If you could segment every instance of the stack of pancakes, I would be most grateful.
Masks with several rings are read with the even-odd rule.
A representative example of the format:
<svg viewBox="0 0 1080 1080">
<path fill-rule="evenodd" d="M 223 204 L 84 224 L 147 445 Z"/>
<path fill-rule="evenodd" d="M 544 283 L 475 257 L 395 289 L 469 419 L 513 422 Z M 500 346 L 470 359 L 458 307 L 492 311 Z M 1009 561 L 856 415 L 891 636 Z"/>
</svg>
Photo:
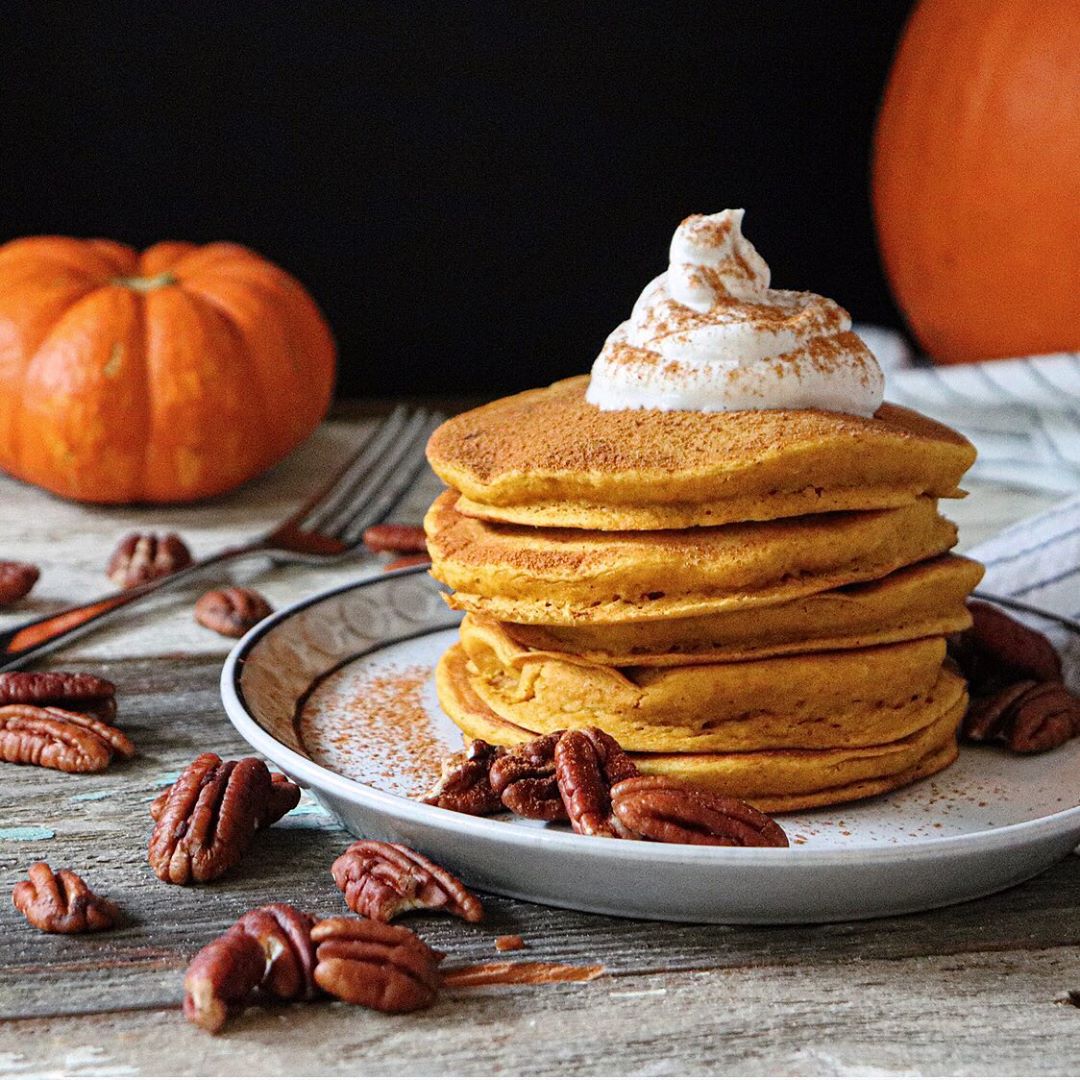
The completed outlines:
<svg viewBox="0 0 1080 1080">
<path fill-rule="evenodd" d="M 491 403 L 448 421 L 432 436 L 427 456 L 449 488 L 432 506 L 425 523 L 434 576 L 454 590 L 449 604 L 468 613 L 437 674 L 439 701 L 466 735 L 506 746 L 567 727 L 597 726 L 616 738 L 644 772 L 679 776 L 774 811 L 830 804 L 887 791 L 948 766 L 957 755 L 956 730 L 968 702 L 964 681 L 946 660 L 946 635 L 970 625 L 965 600 L 982 575 L 979 564 L 950 554 L 957 531 L 938 511 L 938 499 L 953 497 L 975 451 L 961 435 L 916 413 L 885 403 L 872 419 L 811 409 L 712 413 L 598 409 L 585 401 L 586 376 Z"/>
</svg>

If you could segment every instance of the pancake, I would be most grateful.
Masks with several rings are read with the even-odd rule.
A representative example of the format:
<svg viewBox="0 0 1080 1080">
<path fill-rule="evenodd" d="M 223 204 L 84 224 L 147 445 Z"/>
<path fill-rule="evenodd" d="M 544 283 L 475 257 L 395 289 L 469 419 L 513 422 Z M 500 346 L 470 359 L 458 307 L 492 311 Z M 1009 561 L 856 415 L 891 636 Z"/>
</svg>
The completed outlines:
<svg viewBox="0 0 1080 1080">
<path fill-rule="evenodd" d="M 963 691 L 963 681 L 951 671 L 943 671 L 945 640 L 937 638 L 871 648 L 723 664 L 619 668 L 590 664 L 562 654 L 522 652 L 496 625 L 467 617 L 460 630 L 471 690 L 497 715 L 528 731 L 546 733 L 568 727 L 600 726 L 626 749 L 644 752 L 687 752 L 856 747 L 894 741 L 924 726 L 929 700 L 956 699 Z"/>
<path fill-rule="evenodd" d="M 957 756 L 956 731 L 967 705 L 967 693 L 957 675 L 951 677 L 960 683 L 959 697 L 946 696 L 927 702 L 924 726 L 892 743 L 857 748 L 824 750 L 781 750 L 732 753 L 694 753 L 630 754 L 643 773 L 673 776 L 749 801 L 768 813 L 837 804 L 890 791 L 947 767 Z M 442 657 L 436 672 L 437 691 L 443 708 L 468 738 L 480 738 L 498 745 L 512 745 L 532 739 L 534 734 L 499 717 L 472 691 L 463 650 L 455 645 Z"/>
<path fill-rule="evenodd" d="M 428 443 L 428 459 L 436 473 L 461 495 L 457 510 L 482 519 L 527 525 L 616 531 L 668 529 L 774 519 L 841 510 L 881 509 L 911 504 L 920 497 L 957 497 L 959 480 L 974 460 L 976 450 L 962 435 L 915 412 L 885 403 L 872 419 L 811 409 L 711 413 L 640 410 L 601 411 L 583 399 L 589 377 L 580 376 L 493 402 L 450 419 L 435 432 Z"/>
<path fill-rule="evenodd" d="M 956 542 L 956 527 L 938 514 L 935 501 L 923 497 L 897 509 L 827 514 L 775 521 L 680 530 L 607 533 L 570 529 L 535 529 L 480 521 L 457 513 L 454 492 L 445 492 L 434 502 L 424 521 L 434 577 L 457 591 L 447 600 L 452 607 L 482 613 L 503 622 L 566 625 L 680 618 L 779 603 L 885 575 L 904 566 L 944 553 Z"/>
<path fill-rule="evenodd" d="M 959 632 L 972 624 L 965 600 L 981 579 L 983 569 L 979 562 L 948 554 L 901 569 L 879 580 L 819 593 L 780 604 L 679 619 L 600 625 L 585 623 L 567 626 L 502 623 L 502 630 L 521 647 L 573 655 L 587 661 L 619 667 L 635 665 L 660 666 L 732 661 L 871 646 Z"/>
</svg>

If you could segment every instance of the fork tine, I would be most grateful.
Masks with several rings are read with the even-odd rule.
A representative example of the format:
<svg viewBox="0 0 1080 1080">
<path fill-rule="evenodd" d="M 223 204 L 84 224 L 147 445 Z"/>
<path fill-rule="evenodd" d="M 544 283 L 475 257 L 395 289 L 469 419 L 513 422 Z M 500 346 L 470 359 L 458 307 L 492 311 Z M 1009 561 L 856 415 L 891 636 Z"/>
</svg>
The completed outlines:
<svg viewBox="0 0 1080 1080">
<path fill-rule="evenodd" d="M 423 409 L 410 417 L 405 429 L 399 434 L 396 441 L 363 475 L 358 477 L 334 513 L 322 523 L 321 530 L 324 534 L 345 540 L 344 532 L 356 518 L 358 512 L 364 511 L 373 500 L 379 499 L 383 490 L 394 484 L 400 465 L 419 447 L 421 453 L 430 432 L 434 427 L 431 414 Z M 352 542 L 360 540 L 358 535 Z"/>
<path fill-rule="evenodd" d="M 286 524 L 300 529 L 315 529 L 326 517 L 340 509 L 351 487 L 383 454 L 387 446 L 392 445 L 411 416 L 411 409 L 399 404 L 371 433 L 362 445 L 324 487 L 297 511 L 292 516 Z"/>
<path fill-rule="evenodd" d="M 352 546 L 359 543 L 366 528 L 384 519 L 412 485 L 426 463 L 425 451 L 428 438 L 445 418 L 440 414 L 433 414 L 418 432 L 414 440 L 386 478 L 385 483 L 371 495 L 357 498 L 354 502 L 355 512 L 353 517 L 342 526 L 339 537 L 346 544 Z"/>
</svg>

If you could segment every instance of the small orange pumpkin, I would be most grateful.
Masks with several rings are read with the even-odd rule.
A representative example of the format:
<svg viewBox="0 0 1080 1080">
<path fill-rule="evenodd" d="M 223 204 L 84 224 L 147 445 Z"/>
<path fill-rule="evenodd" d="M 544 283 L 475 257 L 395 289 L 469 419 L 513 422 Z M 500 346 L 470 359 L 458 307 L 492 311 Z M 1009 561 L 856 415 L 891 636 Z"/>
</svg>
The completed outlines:
<svg viewBox="0 0 1080 1080">
<path fill-rule="evenodd" d="M 191 501 L 225 492 L 269 468 L 309 435 L 326 412 L 332 391 L 336 350 L 330 331 L 315 303 L 296 280 L 250 250 L 235 244 L 159 243 L 142 253 L 112 241 L 35 236 L 0 246 L 0 469 L 66 497 L 100 503 Z"/>
<path fill-rule="evenodd" d="M 876 131 L 873 196 L 883 262 L 898 302 L 922 346 L 938 361 L 948 363 L 1080 349 L 1080 0 L 922 0 L 907 25 L 886 89 Z"/>
</svg>

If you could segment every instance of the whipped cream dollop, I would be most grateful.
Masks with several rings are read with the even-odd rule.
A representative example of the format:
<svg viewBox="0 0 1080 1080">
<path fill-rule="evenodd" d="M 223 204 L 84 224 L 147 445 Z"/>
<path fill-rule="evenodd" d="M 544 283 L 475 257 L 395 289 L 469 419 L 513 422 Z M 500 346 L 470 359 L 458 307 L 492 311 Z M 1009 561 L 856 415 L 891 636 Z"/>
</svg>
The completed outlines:
<svg viewBox="0 0 1080 1080">
<path fill-rule="evenodd" d="M 743 209 L 689 217 L 680 224 L 671 242 L 668 269 L 645 287 L 628 320 L 612 331 L 593 366 L 586 400 L 602 410 L 649 408 L 662 410 L 715 411 L 816 408 L 868 417 L 874 414 L 883 400 L 884 378 L 876 359 L 852 330 L 850 315 L 835 302 L 812 293 L 771 289 L 769 267 L 741 231 Z"/>
</svg>

